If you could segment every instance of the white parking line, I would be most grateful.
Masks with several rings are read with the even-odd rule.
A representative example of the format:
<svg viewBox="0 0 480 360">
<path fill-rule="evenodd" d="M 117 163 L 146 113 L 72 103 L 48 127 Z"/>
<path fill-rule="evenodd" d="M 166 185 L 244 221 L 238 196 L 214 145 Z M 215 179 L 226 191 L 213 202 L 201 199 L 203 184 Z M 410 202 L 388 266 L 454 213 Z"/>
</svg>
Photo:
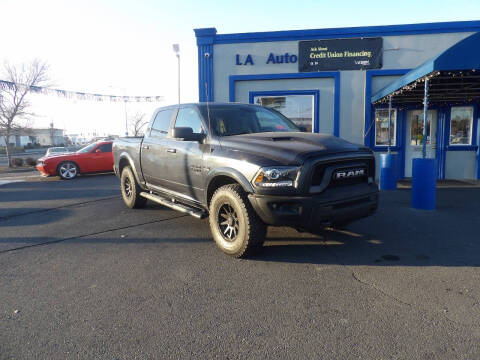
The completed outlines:
<svg viewBox="0 0 480 360">
<path fill-rule="evenodd" d="M 9 176 L 5 174 L 4 173 L 2 177 L 0 174 L 0 186 L 3 185 L 5 185 L 9 183 L 20 182 L 27 181 L 29 177 L 30 178 L 34 178 L 40 176 L 37 174 L 38 175 L 33 175 L 13 176 Z"/>
<path fill-rule="evenodd" d="M 5 185 L 9 183 L 12 183 L 26 181 L 23 179 L 19 180 L 15 179 L 16 180 L 12 180 L 8 179 L 10 180 L 0 180 L 0 186 Z"/>
</svg>

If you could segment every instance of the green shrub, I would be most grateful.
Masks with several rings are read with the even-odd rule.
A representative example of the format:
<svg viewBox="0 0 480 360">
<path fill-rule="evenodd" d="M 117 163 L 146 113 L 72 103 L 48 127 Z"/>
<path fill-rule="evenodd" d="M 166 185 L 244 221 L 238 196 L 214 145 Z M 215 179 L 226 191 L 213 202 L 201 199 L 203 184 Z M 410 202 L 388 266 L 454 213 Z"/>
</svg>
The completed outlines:
<svg viewBox="0 0 480 360">
<path fill-rule="evenodd" d="M 36 159 L 29 157 L 25 159 L 25 161 L 26 165 L 35 167 L 37 163 Z"/>
<path fill-rule="evenodd" d="M 12 158 L 12 162 L 14 166 L 19 167 L 23 166 L 24 162 L 25 161 L 21 158 Z"/>
</svg>

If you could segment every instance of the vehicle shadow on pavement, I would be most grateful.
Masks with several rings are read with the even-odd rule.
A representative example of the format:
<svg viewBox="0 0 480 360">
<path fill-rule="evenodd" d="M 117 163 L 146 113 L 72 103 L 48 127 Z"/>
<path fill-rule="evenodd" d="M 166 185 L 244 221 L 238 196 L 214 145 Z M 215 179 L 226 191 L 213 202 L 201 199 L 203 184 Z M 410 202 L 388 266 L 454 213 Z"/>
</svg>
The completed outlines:
<svg viewBox="0 0 480 360">
<path fill-rule="evenodd" d="M 160 244 L 164 243 L 181 245 L 188 243 L 192 244 L 201 243 L 209 243 L 212 241 L 207 238 L 192 237 L 166 238 L 143 238 L 127 236 L 123 238 L 119 237 L 97 237 L 94 235 L 90 235 L 85 237 L 72 236 L 71 238 L 61 238 L 41 236 L 39 237 L 12 237 L 0 238 L 0 254 L 13 252 L 27 248 L 43 247 L 46 245 L 52 245 L 60 243 L 71 246 L 78 250 L 79 246 L 86 245 L 89 247 L 95 245 L 102 246 L 108 244 L 122 245 L 133 244 Z M 215 250 L 213 246 L 211 250 Z"/>
<path fill-rule="evenodd" d="M 61 221 L 73 215 L 71 209 L 62 208 L 58 209 L 38 208 L 20 208 L 21 212 L 14 212 L 10 209 L 0 209 L 0 227 L 5 226 L 27 226 L 45 224 L 49 224 L 54 222 Z M 47 211 L 55 211 L 55 215 L 50 217 L 44 217 L 36 216 L 40 213 L 43 213 Z M 22 216 L 21 221 L 7 221 L 17 217 Z M 0 241 L 3 240 L 3 236 Z"/>
<path fill-rule="evenodd" d="M 323 236 L 312 235 L 308 237 L 299 238 L 294 236 L 280 237 L 269 237 L 260 253 L 250 258 L 250 260 L 257 261 L 295 263 L 312 264 L 386 266 L 425 266 L 480 267 L 480 244 L 461 245 L 458 247 L 446 238 L 436 238 L 434 242 L 428 241 L 411 244 L 401 245 L 393 238 L 389 236 L 372 236 L 346 232 L 341 232 L 334 230 L 326 230 Z"/>
<path fill-rule="evenodd" d="M 55 192 L 45 192 L 40 194 L 36 194 L 34 199 L 28 190 L 20 191 L 14 191 L 9 193 L 9 197 L 12 196 L 16 202 L 23 201 L 56 200 L 67 200 L 81 198 L 92 198 L 92 194 L 94 198 L 103 197 L 107 197 L 116 195 L 120 195 L 119 190 L 110 190 L 106 189 L 102 190 L 99 190 L 94 193 L 88 189 L 75 189 L 74 191 L 66 189 L 62 190 L 57 189 Z M 0 202 L 6 202 L 15 201 L 12 199 L 6 198 L 1 197 Z"/>
<path fill-rule="evenodd" d="M 316 234 L 301 233 L 289 228 L 270 228 L 264 247 L 260 253 L 245 261 L 309 264 L 358 265 L 367 266 L 480 267 L 480 241 L 478 235 L 478 229 L 480 222 L 480 189 L 440 189 L 437 198 L 437 209 L 433 211 L 419 211 L 410 208 L 410 191 L 402 190 L 385 193 L 381 193 L 379 209 L 375 215 L 355 222 L 342 229 L 326 228 Z M 0 250 L 5 249 L 9 250 L 19 247 L 44 243 L 64 242 L 71 245 L 112 243 L 119 244 L 167 243 L 187 247 L 187 243 L 196 243 L 207 251 L 218 252 L 217 256 L 222 256 L 211 238 L 207 221 L 202 222 L 183 215 L 181 222 L 157 222 L 158 210 L 171 211 L 161 206 L 149 202 L 145 209 L 133 211 L 121 207 L 122 211 L 112 210 L 120 219 L 125 216 L 138 216 L 138 224 L 125 227 L 133 230 L 124 230 L 124 237 L 106 234 L 119 225 L 112 224 L 113 229 L 101 226 L 80 236 L 73 233 L 71 238 L 61 238 L 56 232 L 53 237 L 31 236 L 18 236 L 14 233 L 0 237 Z M 54 209 L 57 213 L 41 220 L 35 220 L 35 216 L 23 218 L 13 226 L 41 224 L 46 221 L 52 222 L 74 216 L 66 209 Z M 97 183 L 99 187 L 118 195 L 117 185 L 110 180 L 107 184 Z M 8 220 L 9 211 L 8 207 L 0 212 L 6 219 L 0 226 L 11 226 L 12 222 Z M 97 213 L 99 218 L 109 213 L 102 207 L 98 207 L 106 211 Z M 115 201 L 114 209 L 120 208 L 120 198 Z M 27 208 L 32 214 L 43 209 Z M 93 191 L 76 187 L 74 191 Z M 172 211 L 172 220 L 180 216 Z M 149 220 L 141 227 L 136 227 L 146 220 L 148 215 Z"/>
<path fill-rule="evenodd" d="M 66 181 L 62 180 L 54 181 L 39 181 L 17 182 L 8 184 L 0 188 L 0 202 L 16 202 L 27 201 L 54 200 L 99 197 L 105 197 L 115 195 L 120 195 L 120 192 L 117 179 L 112 179 L 110 173 L 104 176 L 91 177 L 79 177 L 81 178 Z"/>
<path fill-rule="evenodd" d="M 439 266 L 480 267 L 480 242 L 478 234 L 478 228 L 480 224 L 480 189 L 443 189 L 438 191 L 436 211 L 421 211 L 410 208 L 410 191 L 397 191 L 381 194 L 380 207 L 375 215 L 352 223 L 343 230 L 328 228 L 313 234 L 299 234 L 291 229 L 281 230 L 273 228 L 270 232 L 263 251 L 251 259 L 257 261 L 299 263 L 384 266 Z"/>
</svg>

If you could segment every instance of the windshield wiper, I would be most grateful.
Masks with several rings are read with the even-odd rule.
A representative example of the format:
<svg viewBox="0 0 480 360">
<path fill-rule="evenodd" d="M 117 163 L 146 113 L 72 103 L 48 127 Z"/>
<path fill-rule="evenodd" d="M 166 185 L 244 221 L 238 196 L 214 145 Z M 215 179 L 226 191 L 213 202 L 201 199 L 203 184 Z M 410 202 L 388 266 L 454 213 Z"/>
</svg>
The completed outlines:
<svg viewBox="0 0 480 360">
<path fill-rule="evenodd" d="M 226 136 L 233 136 L 246 134 L 250 134 L 253 132 L 247 131 L 242 131 L 244 132 L 232 133 L 234 134 L 223 135 Z"/>
</svg>

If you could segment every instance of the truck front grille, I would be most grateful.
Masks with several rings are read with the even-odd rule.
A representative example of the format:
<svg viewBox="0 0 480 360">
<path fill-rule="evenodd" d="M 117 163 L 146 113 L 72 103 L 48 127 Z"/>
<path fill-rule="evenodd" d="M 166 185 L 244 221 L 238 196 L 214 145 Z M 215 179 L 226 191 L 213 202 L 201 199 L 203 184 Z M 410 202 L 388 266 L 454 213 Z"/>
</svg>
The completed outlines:
<svg viewBox="0 0 480 360">
<path fill-rule="evenodd" d="M 330 181 L 329 187 L 339 187 L 343 186 L 354 185 L 368 182 L 368 176 L 366 175 L 362 175 L 364 176 L 359 177 L 336 179 L 332 177 Z"/>
<path fill-rule="evenodd" d="M 359 158 L 361 159 L 349 158 L 351 159 L 339 160 L 334 160 L 327 162 L 322 162 L 315 165 L 312 174 L 310 186 L 313 187 L 317 187 L 323 184 L 329 187 L 337 187 L 346 186 L 364 183 L 368 183 L 368 177 L 375 178 L 375 163 L 374 158 Z M 356 170 L 364 170 L 362 175 L 355 175 L 349 176 L 349 172 L 352 171 L 357 174 Z M 338 177 L 334 176 L 336 172 L 341 172 L 344 177 Z M 324 177 L 330 177 L 327 179 Z"/>
</svg>

